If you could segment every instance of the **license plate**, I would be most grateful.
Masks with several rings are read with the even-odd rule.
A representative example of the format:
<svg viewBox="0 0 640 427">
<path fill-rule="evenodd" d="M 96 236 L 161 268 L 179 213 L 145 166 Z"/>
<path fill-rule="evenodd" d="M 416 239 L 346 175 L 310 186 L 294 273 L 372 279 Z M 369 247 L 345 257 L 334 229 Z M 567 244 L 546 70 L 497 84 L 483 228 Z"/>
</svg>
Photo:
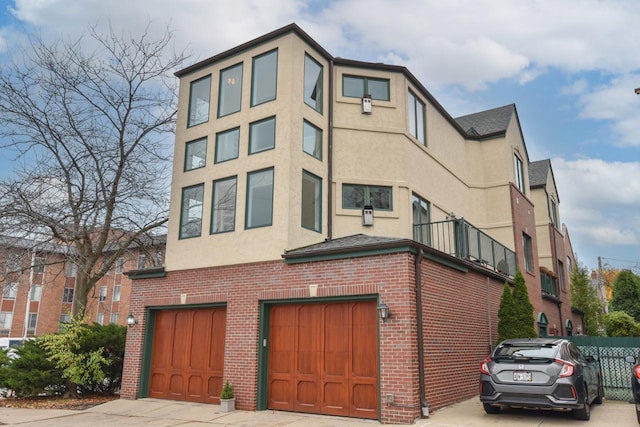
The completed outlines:
<svg viewBox="0 0 640 427">
<path fill-rule="evenodd" d="M 516 382 L 531 382 L 532 380 L 532 376 L 531 372 L 525 371 L 514 371 L 513 376 L 513 380 Z"/>
</svg>

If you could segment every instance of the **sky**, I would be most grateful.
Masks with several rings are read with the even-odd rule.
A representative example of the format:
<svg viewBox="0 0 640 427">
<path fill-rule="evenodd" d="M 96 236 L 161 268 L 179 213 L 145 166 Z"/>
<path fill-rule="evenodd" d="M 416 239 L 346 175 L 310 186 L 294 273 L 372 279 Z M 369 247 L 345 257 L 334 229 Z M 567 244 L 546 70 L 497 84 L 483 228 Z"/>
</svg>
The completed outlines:
<svg viewBox="0 0 640 427">
<path fill-rule="evenodd" d="M 38 33 L 45 39 L 76 38 L 91 25 L 135 32 L 151 24 L 149 32 L 162 32 L 167 25 L 174 31 L 175 49 L 190 51 L 192 64 L 286 25 L 296 23 L 333 56 L 407 67 L 453 117 L 515 103 L 531 161 L 550 159 L 560 198 L 560 220 L 567 225 L 577 259 L 590 269 L 597 268 L 599 256 L 606 267 L 640 269 L 640 98 L 633 90 L 640 87 L 640 9 L 639 0 L 232 0 L 0 0 L 0 65 L 26 35 Z M 11 153 L 0 151 L 0 178 L 11 174 Z"/>
</svg>

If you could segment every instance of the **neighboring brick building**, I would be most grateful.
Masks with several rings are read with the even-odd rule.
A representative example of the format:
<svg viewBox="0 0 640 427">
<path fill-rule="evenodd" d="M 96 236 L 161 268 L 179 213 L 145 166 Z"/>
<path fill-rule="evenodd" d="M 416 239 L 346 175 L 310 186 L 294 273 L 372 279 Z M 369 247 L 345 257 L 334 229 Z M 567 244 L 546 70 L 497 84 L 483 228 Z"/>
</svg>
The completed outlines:
<svg viewBox="0 0 640 427">
<path fill-rule="evenodd" d="M 572 257 L 566 229 L 552 242 L 539 236 L 548 220 L 530 188 L 530 162 L 514 104 L 454 119 L 406 68 L 333 57 L 298 27 L 292 24 L 179 71 L 180 87 L 165 268 L 132 271 L 131 311 L 139 323 L 128 331 L 122 398 L 151 397 L 217 403 L 223 381 L 235 384 L 238 408 L 253 410 L 275 409 L 376 419 L 386 423 L 409 423 L 429 411 L 478 394 L 478 366 L 497 339 L 498 307 L 505 282 L 511 282 L 517 269 L 523 271 L 541 333 L 565 333 L 564 322 L 578 328 L 581 319 L 571 312 L 567 293 L 557 286 L 559 264 L 547 261 Z M 556 281 L 556 295 L 551 295 L 541 279 L 543 273 Z M 383 308 L 390 308 L 391 316 L 380 321 Z M 546 191 L 555 190 L 554 183 L 545 181 Z"/>
</svg>

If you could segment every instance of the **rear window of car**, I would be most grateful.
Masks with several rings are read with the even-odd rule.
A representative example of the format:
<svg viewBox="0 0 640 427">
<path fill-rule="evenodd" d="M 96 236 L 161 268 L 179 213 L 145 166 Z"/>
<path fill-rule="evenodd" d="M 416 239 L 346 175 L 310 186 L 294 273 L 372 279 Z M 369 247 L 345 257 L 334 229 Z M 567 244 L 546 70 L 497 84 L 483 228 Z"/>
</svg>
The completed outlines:
<svg viewBox="0 0 640 427">
<path fill-rule="evenodd" d="M 496 349 L 493 356 L 527 357 L 528 358 L 555 358 L 557 351 L 557 347 L 552 345 L 511 345 L 507 346 L 501 346 Z"/>
</svg>

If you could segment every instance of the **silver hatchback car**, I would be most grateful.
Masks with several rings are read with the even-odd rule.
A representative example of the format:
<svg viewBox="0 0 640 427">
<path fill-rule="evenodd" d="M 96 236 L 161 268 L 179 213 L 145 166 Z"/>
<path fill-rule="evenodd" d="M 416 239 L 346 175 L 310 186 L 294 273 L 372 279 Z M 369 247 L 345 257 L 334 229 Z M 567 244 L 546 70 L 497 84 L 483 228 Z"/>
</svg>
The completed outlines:
<svg viewBox="0 0 640 427">
<path fill-rule="evenodd" d="M 514 339 L 503 341 L 496 347 L 491 356 L 482 362 L 480 368 L 480 398 L 486 413 L 491 414 L 499 413 L 502 405 L 516 407 L 549 409 L 572 410 L 575 418 L 581 420 L 589 420 L 591 403 L 602 403 L 604 392 L 599 362 L 591 356 L 584 355 L 575 344 L 565 339 L 557 338 L 534 338 L 530 339 Z"/>
</svg>

